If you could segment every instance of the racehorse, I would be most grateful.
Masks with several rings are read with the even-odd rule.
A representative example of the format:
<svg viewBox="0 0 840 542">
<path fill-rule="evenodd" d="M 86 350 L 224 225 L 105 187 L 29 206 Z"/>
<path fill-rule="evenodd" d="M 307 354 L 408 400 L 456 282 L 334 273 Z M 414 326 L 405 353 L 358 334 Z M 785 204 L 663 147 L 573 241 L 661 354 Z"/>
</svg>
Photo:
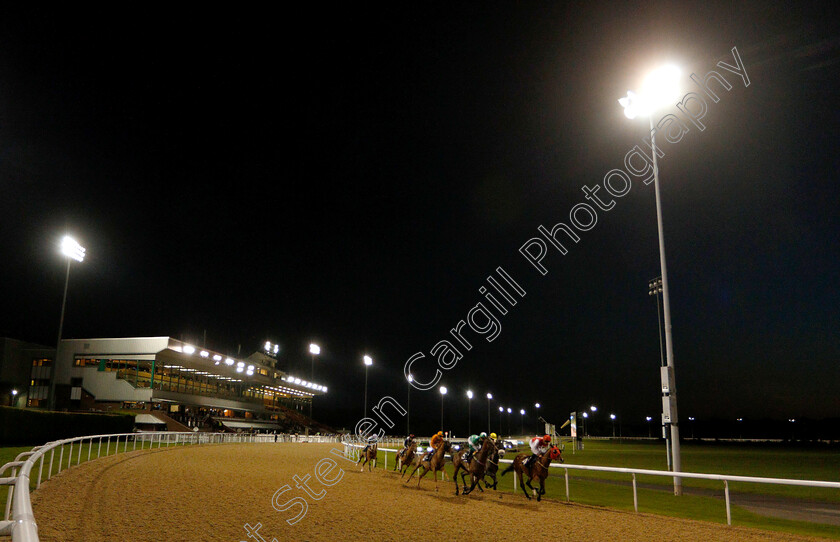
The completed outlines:
<svg viewBox="0 0 840 542">
<path fill-rule="evenodd" d="M 415 460 L 415 467 L 406 482 L 410 481 L 415 472 L 422 467 L 424 470 L 418 477 L 418 488 L 422 479 L 429 471 L 433 471 L 433 477 L 435 481 L 435 491 L 437 491 L 437 475 L 438 471 L 443 471 L 445 460 L 445 453 L 451 450 L 451 445 L 448 440 L 444 440 L 440 446 L 433 454 L 430 460 L 425 460 L 425 455 L 418 455 Z"/>
<path fill-rule="evenodd" d="M 502 476 L 513 470 L 519 478 L 519 484 L 528 500 L 532 499 L 525 489 L 526 484 L 532 491 L 537 493 L 537 497 L 538 503 L 541 499 L 541 495 L 545 494 L 545 479 L 548 475 L 548 468 L 552 460 L 559 459 L 562 464 L 564 461 L 560 449 L 555 446 L 551 446 L 549 450 L 537 458 L 530 467 L 527 472 L 524 463 L 529 454 L 525 453 L 517 455 L 512 464 L 501 473 Z M 530 484 L 534 479 L 539 480 L 540 486 L 539 492 Z M 528 478 L 527 482 L 524 480 L 526 474 Z"/>
<path fill-rule="evenodd" d="M 377 460 L 378 443 L 373 443 L 375 444 L 370 445 L 366 451 L 362 454 L 360 454 L 359 461 L 357 461 L 357 464 L 364 460 L 361 467 L 360 472 L 363 472 L 363 468 L 366 463 L 369 467 L 369 473 L 371 470 L 372 464 Z"/>
<path fill-rule="evenodd" d="M 417 441 L 412 441 L 410 445 L 398 456 L 397 461 L 395 461 L 394 471 L 400 470 L 402 476 L 411 464 L 416 455 L 417 445 Z"/>
<path fill-rule="evenodd" d="M 459 471 L 463 471 L 461 475 L 463 486 L 463 494 L 467 495 L 475 488 L 479 481 L 483 479 L 487 464 L 487 459 L 496 448 L 496 446 L 490 438 L 484 438 L 480 449 L 474 453 L 469 463 L 464 462 L 461 454 L 453 454 L 453 463 L 455 467 L 453 475 L 453 480 L 455 484 L 455 495 L 459 494 L 457 475 Z M 472 483 L 469 489 L 466 488 L 466 475 L 470 475 Z M 483 493 L 483 489 L 478 485 L 479 490 Z M 456 463 L 456 455 L 458 459 Z"/>
<path fill-rule="evenodd" d="M 484 477 L 485 488 L 490 488 L 491 485 L 487 483 L 487 478 L 493 479 L 492 480 L 492 489 L 496 490 L 497 482 L 498 482 L 496 474 L 498 471 L 499 463 L 499 459 L 504 455 L 505 451 L 503 444 L 500 442 L 496 444 L 496 449 L 490 455 L 487 460 L 487 466 Z"/>
</svg>

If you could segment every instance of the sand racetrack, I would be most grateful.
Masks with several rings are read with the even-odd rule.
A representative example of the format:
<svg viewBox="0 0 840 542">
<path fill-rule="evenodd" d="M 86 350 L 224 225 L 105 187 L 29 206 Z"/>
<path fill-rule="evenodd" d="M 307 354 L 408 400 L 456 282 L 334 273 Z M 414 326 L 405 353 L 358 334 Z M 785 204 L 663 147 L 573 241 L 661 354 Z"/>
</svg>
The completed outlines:
<svg viewBox="0 0 840 542">
<path fill-rule="evenodd" d="M 41 541 L 219 541 L 230 542 L 260 540 L 345 540 L 377 538 L 381 540 L 443 540 L 466 534 L 473 538 L 487 532 L 506 540 L 531 539 L 535 536 L 578 541 L 646 541 L 653 540 L 753 541 L 812 540 L 791 535 L 570 504 L 550 499 L 538 503 L 517 495 L 488 492 L 456 497 L 452 482 L 440 482 L 437 494 L 429 474 L 416 489 L 416 479 L 404 487 L 395 474 L 378 471 L 361 473 L 349 462 L 329 453 L 342 446 L 325 444 L 270 443 L 191 446 L 160 450 L 131 452 L 93 461 L 60 473 L 31 495 Z M 299 495 L 308 500 L 308 512 L 293 526 L 285 521 L 302 511 L 299 505 L 282 512 L 272 508 L 272 495 L 287 484 L 292 489 L 277 497 L 278 506 Z M 329 488 L 314 479 L 314 468 L 322 458 L 332 458 L 344 471 L 321 472 L 324 480 L 337 479 Z M 326 491 L 319 501 L 305 495 L 292 477 L 312 476 L 307 483 L 314 492 Z M 262 524 L 258 535 L 249 536 L 243 526 Z"/>
</svg>

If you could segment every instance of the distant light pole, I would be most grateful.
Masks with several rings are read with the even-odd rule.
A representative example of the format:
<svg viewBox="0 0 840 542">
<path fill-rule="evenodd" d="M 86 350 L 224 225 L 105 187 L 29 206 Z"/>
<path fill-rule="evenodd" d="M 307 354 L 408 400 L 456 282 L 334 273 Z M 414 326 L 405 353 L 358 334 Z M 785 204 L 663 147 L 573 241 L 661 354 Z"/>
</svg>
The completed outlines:
<svg viewBox="0 0 840 542">
<path fill-rule="evenodd" d="M 468 434 L 472 436 L 471 429 L 471 400 L 473 397 L 473 392 L 469 389 L 466 394 L 468 398 Z"/>
<path fill-rule="evenodd" d="M 525 411 L 524 409 L 520 409 L 520 423 L 521 421 L 520 432 L 523 436 L 524 434 L 524 419 Z"/>
<path fill-rule="evenodd" d="M 309 351 L 311 359 L 311 375 L 310 382 L 314 382 L 314 360 L 315 356 L 320 354 L 320 347 L 314 343 L 309 344 Z M 314 396 L 310 398 L 310 419 L 312 416 L 312 405 L 314 398 Z M 366 402 L 365 407 L 366 409 Z"/>
<path fill-rule="evenodd" d="M 487 402 L 488 411 L 488 420 L 487 431 L 490 432 L 491 420 L 490 421 L 491 415 L 491 406 L 490 401 L 491 401 L 493 397 L 492 393 L 487 392 L 486 396 L 488 403 Z M 500 432 L 501 434 L 501 429 Z"/>
<path fill-rule="evenodd" d="M 510 424 L 510 415 L 512 411 L 512 410 L 509 406 L 507 409 L 507 414 L 508 414 L 507 418 L 508 426 L 508 434 L 510 435 L 512 434 Z"/>
<path fill-rule="evenodd" d="M 441 425 L 440 423 L 441 430 L 443 430 L 444 424 L 444 399 L 447 392 L 447 388 L 445 386 L 441 386 L 439 389 L 441 396 Z"/>
<path fill-rule="evenodd" d="M 499 406 L 498 411 L 499 409 L 499 420 L 500 428 L 499 433 L 501 434 L 503 433 L 502 414 L 504 412 L 504 408 L 503 406 Z"/>
<path fill-rule="evenodd" d="M 16 396 L 18 395 L 18 391 L 16 389 L 12 389 L 11 392 L 11 406 L 14 407 L 16 406 Z"/>
<path fill-rule="evenodd" d="M 54 410 L 56 402 L 55 389 L 57 374 L 59 349 L 62 336 L 67 294 L 68 289 L 71 261 L 74 260 L 81 263 L 84 259 L 86 254 L 86 249 L 79 244 L 76 240 L 69 236 L 65 236 L 62 240 L 61 247 L 62 254 L 67 257 L 67 268 L 65 280 L 65 285 L 61 310 L 55 358 L 52 367 L 51 374 L 48 405 L 50 410 Z"/>
<path fill-rule="evenodd" d="M 652 158 L 652 166 L 654 179 L 662 287 L 663 319 L 664 317 L 667 376 L 663 375 L 663 380 L 667 379 L 667 394 L 663 383 L 663 396 L 668 396 L 667 409 L 665 413 L 670 421 L 670 432 L 673 461 L 673 470 L 678 473 L 681 469 L 681 464 L 677 402 L 674 371 L 674 361 L 668 279 L 664 242 L 664 233 L 656 148 L 652 113 L 659 107 L 672 104 L 674 99 L 679 96 L 679 69 L 674 66 L 665 66 L 648 75 L 639 96 L 629 91 L 627 97 L 619 99 L 620 105 L 625 108 L 625 116 L 632 119 L 639 115 L 649 117 Z M 674 477 L 674 493 L 678 496 L 682 494 L 681 478 Z"/>
<path fill-rule="evenodd" d="M 736 421 L 738 422 L 739 432 L 739 440 L 742 439 L 743 439 L 743 432 L 742 428 L 743 418 L 738 417 Z"/>
<path fill-rule="evenodd" d="M 367 355 L 363 355 L 363 360 L 365 367 L 365 381 L 364 404 L 364 417 L 367 418 L 367 393 L 368 371 L 368 367 L 372 365 L 373 361 L 371 357 Z"/>
<path fill-rule="evenodd" d="M 536 402 L 534 406 L 536 410 L 538 424 L 539 424 L 540 419 L 539 413 L 540 403 Z M 538 425 L 538 429 L 537 433 L 540 433 L 540 426 Z"/>
<path fill-rule="evenodd" d="M 587 411 L 582 413 L 583 423 L 583 430 L 584 436 L 589 436 L 587 432 L 586 421 L 588 419 L 588 415 Z"/>
<path fill-rule="evenodd" d="M 649 438 L 652 438 L 651 428 L 651 424 L 650 423 L 652 419 L 652 417 L 648 416 L 647 415 L 646 420 L 648 424 L 649 434 Z"/>
<path fill-rule="evenodd" d="M 612 422 L 612 437 L 615 438 L 615 423 L 616 415 L 612 413 L 609 416 Z"/>
<path fill-rule="evenodd" d="M 691 438 L 693 441 L 694 437 L 694 424 L 695 418 L 693 417 L 689 417 L 688 419 L 690 423 L 691 427 Z"/>
<path fill-rule="evenodd" d="M 411 383 L 413 380 L 413 375 L 409 374 L 407 377 L 407 384 L 408 382 L 407 391 L 407 419 L 406 434 L 410 436 L 410 395 Z"/>
</svg>

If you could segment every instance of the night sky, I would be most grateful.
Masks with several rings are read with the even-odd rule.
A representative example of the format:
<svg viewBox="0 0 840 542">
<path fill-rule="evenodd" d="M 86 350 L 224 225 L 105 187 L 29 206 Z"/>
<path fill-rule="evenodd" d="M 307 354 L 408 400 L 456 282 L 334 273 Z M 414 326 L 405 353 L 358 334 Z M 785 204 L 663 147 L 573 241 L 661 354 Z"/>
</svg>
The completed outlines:
<svg viewBox="0 0 840 542">
<path fill-rule="evenodd" d="M 632 189 L 561 255 L 549 246 L 543 277 L 518 251 L 542 226 L 549 229 L 585 199 L 581 187 L 598 185 L 648 133 L 647 118 L 627 119 L 617 101 L 664 61 L 679 64 L 684 92 L 700 91 L 688 76 L 717 69 L 732 85 L 707 112 L 704 131 L 692 128 L 678 144 L 662 144 L 660 173 L 680 415 L 700 418 L 840 417 L 840 293 L 838 110 L 840 34 L 830 3 L 708 3 L 571 4 L 493 3 L 291 8 L 275 11 L 159 11 L 146 5 L 107 10 L 37 10 L 0 14 L 0 200 L 2 264 L 0 335 L 54 345 L 66 267 L 56 245 L 69 232 L 87 248 L 88 259 L 72 268 L 64 337 L 175 336 L 226 353 L 247 355 L 268 340 L 282 344 L 281 368 L 309 377 L 308 342 L 321 344 L 315 380 L 330 387 L 327 397 L 315 402 L 315 414 L 338 426 L 351 426 L 362 416 L 365 375 L 362 354 L 375 358 L 368 374 L 369 405 L 386 394 L 405 400 L 404 362 L 417 351 L 428 357 L 414 366 L 419 379 L 435 374 L 430 350 L 484 297 L 479 291 L 500 266 L 527 292 L 499 321 L 502 330 L 492 342 L 467 330 L 473 348 L 445 375 L 447 428 L 466 433 L 466 389 L 473 389 L 473 429 L 487 420 L 486 392 L 494 393 L 493 424 L 500 405 L 526 409 L 533 428 L 535 400 L 548 420 L 561 423 L 570 411 L 593 404 L 629 423 L 660 413 L 658 315 L 647 282 L 660 274 L 653 184 L 633 178 Z M 440 424 L 440 393 L 414 390 L 411 394 L 412 429 L 431 431 Z M 719 60 L 731 64 L 736 46 L 751 83 L 715 66 Z M 653 115 L 675 114 L 688 121 L 673 102 Z"/>
</svg>

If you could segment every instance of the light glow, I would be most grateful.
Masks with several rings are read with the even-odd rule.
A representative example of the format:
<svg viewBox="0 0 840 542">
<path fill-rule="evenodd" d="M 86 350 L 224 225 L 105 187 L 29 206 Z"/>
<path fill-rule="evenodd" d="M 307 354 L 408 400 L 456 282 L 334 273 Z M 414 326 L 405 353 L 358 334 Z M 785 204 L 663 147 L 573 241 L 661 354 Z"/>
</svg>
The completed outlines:
<svg viewBox="0 0 840 542">
<path fill-rule="evenodd" d="M 80 262 L 84 261 L 86 249 L 82 246 L 70 236 L 66 236 L 62 239 L 61 246 L 61 252 L 66 256 Z"/>
</svg>

